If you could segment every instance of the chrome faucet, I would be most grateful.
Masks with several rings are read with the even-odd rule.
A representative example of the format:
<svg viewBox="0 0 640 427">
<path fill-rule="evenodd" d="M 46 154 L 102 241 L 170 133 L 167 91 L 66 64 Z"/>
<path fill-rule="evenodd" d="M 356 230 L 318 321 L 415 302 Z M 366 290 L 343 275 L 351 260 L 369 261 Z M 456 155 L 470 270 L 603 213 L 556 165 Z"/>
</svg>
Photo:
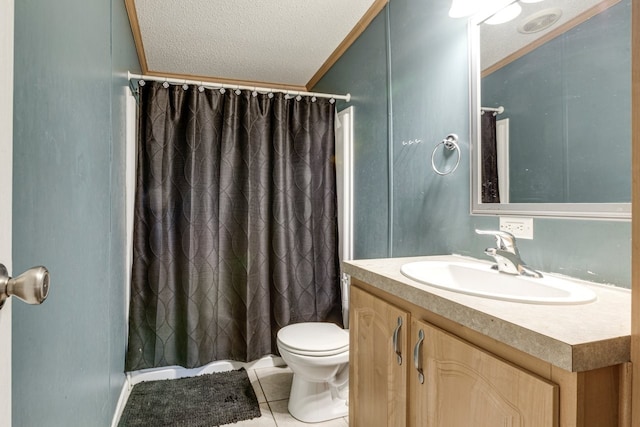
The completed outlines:
<svg viewBox="0 0 640 427">
<path fill-rule="evenodd" d="M 496 239 L 497 248 L 488 248 L 484 250 L 485 254 L 493 257 L 497 264 L 494 268 L 503 273 L 538 278 L 542 277 L 541 273 L 527 266 L 521 258 L 516 245 L 516 238 L 510 233 L 504 231 L 482 230 L 476 229 L 476 234 L 487 235 L 493 235 Z"/>
</svg>

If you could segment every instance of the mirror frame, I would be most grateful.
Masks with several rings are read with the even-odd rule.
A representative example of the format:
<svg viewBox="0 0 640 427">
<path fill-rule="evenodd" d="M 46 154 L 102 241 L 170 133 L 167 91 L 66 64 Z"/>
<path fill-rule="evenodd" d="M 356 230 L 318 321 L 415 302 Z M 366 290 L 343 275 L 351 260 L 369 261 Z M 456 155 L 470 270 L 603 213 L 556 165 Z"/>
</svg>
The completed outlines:
<svg viewBox="0 0 640 427">
<path fill-rule="evenodd" d="M 480 30 L 479 25 L 485 20 L 486 16 L 478 16 L 468 19 L 469 78 L 470 100 L 470 145 L 470 177 L 471 215 L 493 215 L 590 219 L 613 220 L 631 220 L 631 203 L 512 203 L 504 204 L 480 203 L 481 185 L 480 172 L 481 158 L 480 154 L 481 144 L 480 114 L 481 90 L 480 47 Z"/>
</svg>

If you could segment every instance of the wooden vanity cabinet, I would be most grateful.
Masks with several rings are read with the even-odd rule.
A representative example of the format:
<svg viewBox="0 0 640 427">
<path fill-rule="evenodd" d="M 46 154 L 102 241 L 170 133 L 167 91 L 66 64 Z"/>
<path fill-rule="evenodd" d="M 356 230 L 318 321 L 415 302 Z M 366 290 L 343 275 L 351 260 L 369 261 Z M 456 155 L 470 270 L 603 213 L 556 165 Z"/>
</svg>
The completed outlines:
<svg viewBox="0 0 640 427">
<path fill-rule="evenodd" d="M 521 426 L 550 427 L 630 427 L 628 403 L 630 364 L 617 365 L 585 372 L 568 372 L 423 309 L 356 279 L 352 278 L 350 312 L 350 427 L 406 426 L 413 427 Z M 420 371 L 425 378 L 420 381 Z"/>
<path fill-rule="evenodd" d="M 407 423 L 407 385 L 408 341 L 409 313 L 357 288 L 352 288 L 350 295 L 350 351 L 349 426 L 382 426 L 405 427 Z"/>
<path fill-rule="evenodd" d="M 558 386 L 502 360 L 427 323 L 414 319 L 410 322 L 414 356 L 414 368 L 410 374 L 409 426 L 426 426 L 441 427 L 464 426 L 484 427 L 505 426 L 523 426 L 554 427 L 558 425 Z"/>
</svg>

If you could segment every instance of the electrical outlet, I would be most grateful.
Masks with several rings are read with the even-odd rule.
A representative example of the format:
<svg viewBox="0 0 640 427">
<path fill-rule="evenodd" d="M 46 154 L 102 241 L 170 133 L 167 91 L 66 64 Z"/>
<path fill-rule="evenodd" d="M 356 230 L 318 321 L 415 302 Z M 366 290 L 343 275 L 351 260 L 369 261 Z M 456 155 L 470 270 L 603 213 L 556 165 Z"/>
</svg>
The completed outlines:
<svg viewBox="0 0 640 427">
<path fill-rule="evenodd" d="M 500 217 L 500 231 L 506 231 L 512 234 L 517 238 L 526 239 L 533 239 L 533 218 L 521 217 Z"/>
</svg>

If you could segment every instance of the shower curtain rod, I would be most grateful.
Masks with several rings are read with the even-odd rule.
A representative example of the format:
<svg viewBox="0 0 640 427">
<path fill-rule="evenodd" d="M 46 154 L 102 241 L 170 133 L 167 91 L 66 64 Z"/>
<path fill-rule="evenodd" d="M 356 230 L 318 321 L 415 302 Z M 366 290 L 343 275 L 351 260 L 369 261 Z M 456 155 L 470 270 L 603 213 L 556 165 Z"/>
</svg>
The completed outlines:
<svg viewBox="0 0 640 427">
<path fill-rule="evenodd" d="M 341 95 L 290 90 L 264 87 L 252 86 L 238 85 L 223 83 L 199 81 L 198 80 L 180 79 L 164 77 L 135 74 L 128 72 L 128 77 L 129 81 L 134 80 L 140 80 L 164 82 L 176 84 L 180 84 L 197 85 L 210 88 L 222 88 L 229 89 L 250 90 L 260 92 L 278 92 L 296 96 L 314 96 L 318 98 L 330 98 L 342 100 L 349 102 L 351 97 L 350 94 Z"/>
<path fill-rule="evenodd" d="M 485 111 L 494 112 L 498 114 L 502 114 L 505 110 L 503 106 L 500 106 L 496 108 L 490 107 L 481 107 L 481 111 Z"/>
</svg>

